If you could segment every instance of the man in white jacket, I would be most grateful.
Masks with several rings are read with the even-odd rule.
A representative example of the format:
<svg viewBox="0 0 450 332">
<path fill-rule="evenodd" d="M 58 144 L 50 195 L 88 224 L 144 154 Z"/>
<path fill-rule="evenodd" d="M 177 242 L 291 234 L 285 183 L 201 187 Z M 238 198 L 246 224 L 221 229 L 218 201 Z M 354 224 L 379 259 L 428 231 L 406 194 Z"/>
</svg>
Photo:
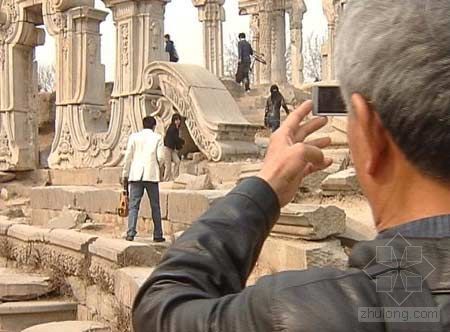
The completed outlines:
<svg viewBox="0 0 450 332">
<path fill-rule="evenodd" d="M 153 237 L 154 242 L 164 242 L 161 219 L 159 196 L 160 166 L 164 160 L 164 148 L 162 136 L 154 132 L 156 125 L 156 121 L 154 117 L 145 117 L 143 120 L 143 130 L 130 135 L 125 156 L 125 162 L 122 177 L 125 190 L 130 193 L 128 228 L 126 239 L 128 241 L 133 241 L 136 234 L 136 229 L 139 209 L 142 197 L 145 189 L 150 200 L 153 222 L 154 226 Z"/>
</svg>

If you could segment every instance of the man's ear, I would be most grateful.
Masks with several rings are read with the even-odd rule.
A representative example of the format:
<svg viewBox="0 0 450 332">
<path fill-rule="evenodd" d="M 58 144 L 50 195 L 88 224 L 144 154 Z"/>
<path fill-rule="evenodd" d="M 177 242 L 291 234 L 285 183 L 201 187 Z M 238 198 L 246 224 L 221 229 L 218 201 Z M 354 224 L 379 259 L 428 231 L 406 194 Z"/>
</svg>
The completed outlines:
<svg viewBox="0 0 450 332">
<path fill-rule="evenodd" d="M 366 142 L 361 142 L 366 148 L 365 154 L 366 158 L 365 165 L 365 171 L 371 176 L 376 176 L 386 161 L 386 152 L 389 145 L 389 140 L 387 136 L 387 132 L 384 128 L 381 120 L 378 114 L 363 96 L 357 93 L 354 93 L 351 98 L 354 112 L 360 129 L 361 138 Z"/>
</svg>

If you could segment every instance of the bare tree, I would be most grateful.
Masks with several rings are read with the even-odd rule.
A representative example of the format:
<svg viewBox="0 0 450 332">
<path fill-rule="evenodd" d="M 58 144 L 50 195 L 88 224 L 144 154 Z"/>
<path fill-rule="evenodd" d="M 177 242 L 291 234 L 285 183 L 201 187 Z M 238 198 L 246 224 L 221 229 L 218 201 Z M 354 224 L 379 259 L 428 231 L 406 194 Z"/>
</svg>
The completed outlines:
<svg viewBox="0 0 450 332">
<path fill-rule="evenodd" d="M 324 37 L 316 34 L 312 32 L 306 39 L 303 52 L 304 56 L 304 70 L 305 82 L 309 82 L 320 81 L 322 77 L 322 58 L 321 49 L 324 42 Z"/>
<path fill-rule="evenodd" d="M 234 77 L 236 73 L 237 69 L 238 61 L 238 50 L 237 46 L 239 40 L 237 34 L 229 34 L 227 43 L 224 46 L 224 73 L 226 77 Z"/>
<path fill-rule="evenodd" d="M 53 92 L 55 88 L 56 74 L 54 65 L 39 65 L 38 68 L 38 87 L 39 91 L 52 92 Z"/>
</svg>

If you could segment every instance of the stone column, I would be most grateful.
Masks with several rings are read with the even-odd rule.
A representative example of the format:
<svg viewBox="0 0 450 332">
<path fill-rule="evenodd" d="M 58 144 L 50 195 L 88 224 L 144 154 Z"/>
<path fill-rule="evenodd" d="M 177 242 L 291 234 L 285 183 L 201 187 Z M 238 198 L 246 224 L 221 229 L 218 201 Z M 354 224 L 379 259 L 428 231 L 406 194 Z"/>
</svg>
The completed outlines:
<svg viewBox="0 0 450 332">
<path fill-rule="evenodd" d="M 272 83 L 283 83 L 287 82 L 286 67 L 286 35 L 285 10 L 277 10 L 272 13 L 272 45 L 271 74 L 271 79 Z"/>
<path fill-rule="evenodd" d="M 16 1 L 9 0 L 2 3 L 0 9 L 0 170 L 13 170 L 17 171 L 34 169 L 37 165 L 38 155 L 36 109 L 37 82 L 36 77 L 36 65 L 34 61 L 34 47 L 44 43 L 45 34 L 44 30 L 37 28 L 31 18 L 27 19 L 27 9 L 18 5 Z"/>
<path fill-rule="evenodd" d="M 336 27 L 338 20 L 338 16 L 341 10 L 343 4 L 345 4 L 345 0 L 322 0 L 324 12 L 328 22 L 328 38 L 322 50 L 323 62 L 322 68 L 323 76 L 322 80 L 327 81 L 336 79 L 335 67 L 334 54 L 335 47 Z"/>
<path fill-rule="evenodd" d="M 292 5 L 292 9 L 290 12 L 290 22 L 291 44 L 291 60 L 292 80 L 292 84 L 297 87 L 301 86 L 304 82 L 303 69 L 304 68 L 303 51 L 302 23 L 304 13 L 306 12 L 306 6 L 303 0 L 293 0 Z"/>
<path fill-rule="evenodd" d="M 250 23 L 251 39 L 251 43 L 253 48 L 255 52 L 260 52 L 260 34 L 259 15 L 257 14 L 252 14 Z M 257 61 L 256 60 L 254 67 L 253 73 L 254 83 L 255 85 L 259 85 L 261 80 L 260 74 L 261 68 L 261 64 Z"/>
<path fill-rule="evenodd" d="M 225 20 L 225 11 L 223 7 L 225 0 L 193 0 L 194 6 L 198 8 L 199 14 L 199 21 L 203 23 L 203 34 L 204 56 L 205 67 L 218 77 L 222 77 L 224 73 L 224 60 L 223 37 L 223 23 Z"/>
<path fill-rule="evenodd" d="M 260 84 L 272 84 L 272 30 L 273 22 L 272 18 L 273 6 L 273 0 L 264 0 L 260 5 L 259 17 L 260 37 L 260 52 L 264 57 L 267 63 L 266 65 L 261 65 L 260 78 Z"/>
<path fill-rule="evenodd" d="M 98 166 L 100 152 L 97 137 L 90 135 L 107 129 L 106 121 L 102 119 L 101 114 L 105 109 L 104 105 L 105 69 L 101 63 L 100 54 L 101 45 L 100 38 L 100 24 L 106 17 L 107 13 L 94 8 L 94 2 L 89 0 L 62 0 L 57 3 L 48 1 L 43 6 L 43 15 L 49 34 L 55 38 L 56 44 L 56 112 L 55 135 L 49 160 L 49 166 L 53 168 L 92 167 Z"/>
</svg>

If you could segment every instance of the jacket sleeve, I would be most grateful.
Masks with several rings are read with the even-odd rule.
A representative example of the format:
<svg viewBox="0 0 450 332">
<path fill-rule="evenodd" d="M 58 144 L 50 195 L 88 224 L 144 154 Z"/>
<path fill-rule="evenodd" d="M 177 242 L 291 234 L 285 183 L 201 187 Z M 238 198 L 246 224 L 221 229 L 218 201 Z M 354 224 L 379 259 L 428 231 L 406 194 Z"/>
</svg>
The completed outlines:
<svg viewBox="0 0 450 332">
<path fill-rule="evenodd" d="M 242 42 L 238 42 L 238 60 L 241 61 L 242 61 L 243 53 L 243 44 Z"/>
<path fill-rule="evenodd" d="M 122 178 L 128 178 L 129 176 L 131 166 L 134 153 L 135 146 L 134 139 L 132 135 L 131 134 L 128 140 L 127 146 L 124 159 L 124 163 L 122 175 Z"/>
<path fill-rule="evenodd" d="M 135 332 L 182 332 L 239 331 L 257 332 L 272 331 L 271 299 L 273 278 L 263 278 L 254 286 L 244 289 L 246 281 L 260 253 L 263 244 L 280 212 L 278 199 L 268 184 L 255 177 L 244 181 L 224 198 L 216 203 L 188 230 L 178 239 L 166 253 L 162 261 L 139 291 L 133 306 L 133 324 Z"/>
</svg>

